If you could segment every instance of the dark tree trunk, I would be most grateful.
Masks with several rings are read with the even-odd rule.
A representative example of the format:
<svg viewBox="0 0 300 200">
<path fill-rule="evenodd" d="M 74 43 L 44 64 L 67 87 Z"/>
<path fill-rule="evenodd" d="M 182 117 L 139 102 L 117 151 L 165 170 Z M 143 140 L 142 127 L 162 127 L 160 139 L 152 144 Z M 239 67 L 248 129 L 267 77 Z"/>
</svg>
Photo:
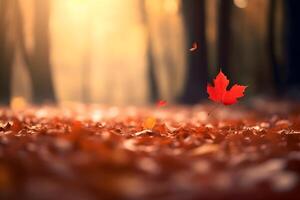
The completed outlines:
<svg viewBox="0 0 300 200">
<path fill-rule="evenodd" d="M 1 0 L 0 3 L 0 104 L 4 105 L 8 105 L 10 101 L 11 93 L 11 77 L 12 67 L 14 59 L 14 40 L 13 23 L 11 23 L 13 19 L 13 14 L 12 10 L 14 1 L 10 0 Z"/>
<path fill-rule="evenodd" d="M 184 93 L 182 99 L 182 103 L 193 104 L 198 102 L 207 96 L 205 92 L 206 91 L 206 87 L 208 75 L 208 71 L 207 64 L 208 64 L 207 55 L 206 33 L 205 12 L 205 0 L 182 0 L 184 19 L 186 27 L 187 33 L 187 43 L 191 46 L 193 42 L 197 42 L 199 47 L 196 51 L 190 52 L 187 50 L 188 65 L 187 68 L 187 76 Z"/>
<path fill-rule="evenodd" d="M 153 103 L 157 101 L 158 97 L 158 89 L 157 82 L 155 76 L 154 62 L 152 45 L 150 40 L 148 40 L 147 57 L 148 63 L 148 75 L 149 85 L 150 97 L 150 101 Z M 141 11 L 141 14 L 143 22 L 147 25 L 148 23 L 148 17 L 146 11 L 145 2 L 144 0 L 140 0 L 139 3 L 139 7 Z M 150 32 L 147 33 L 150 34 Z"/>
<path fill-rule="evenodd" d="M 54 102 L 56 101 L 55 96 L 52 77 L 51 66 L 50 61 L 50 57 L 49 28 L 50 6 L 49 0 L 35 0 L 34 3 L 35 20 L 34 25 L 34 34 L 35 40 L 32 64 L 29 68 L 32 79 L 32 83 L 34 94 L 34 99 L 35 103 L 44 103 L 45 101 Z"/>
<path fill-rule="evenodd" d="M 158 98 L 158 88 L 155 76 L 154 62 L 153 55 L 153 51 L 151 45 L 151 44 L 149 41 L 147 52 L 148 56 L 148 72 L 149 76 L 150 94 L 150 99 L 152 103 L 156 102 Z"/>
<path fill-rule="evenodd" d="M 283 80 L 282 71 L 277 60 L 276 55 L 275 40 L 276 40 L 275 36 L 276 18 L 275 19 L 276 13 L 276 6 L 277 0 L 270 0 L 269 6 L 268 21 L 268 40 L 267 38 L 268 46 L 267 44 L 270 62 L 271 67 L 272 66 L 273 71 L 274 83 L 276 91 L 276 92 L 278 95 L 282 94 L 283 86 Z"/>
<path fill-rule="evenodd" d="M 228 74 L 229 72 L 229 68 L 230 50 L 231 30 L 230 32 L 231 18 L 232 0 L 219 0 L 218 11 L 218 19 L 217 40 L 217 47 L 218 45 L 217 52 L 217 56 L 218 68 L 221 68 L 224 73 Z"/>
<path fill-rule="evenodd" d="M 300 11 L 299 13 L 300 5 L 300 1 L 294 0 L 286 0 L 285 3 L 286 9 L 285 13 L 286 13 L 286 22 L 287 50 L 287 83 L 288 89 L 290 89 L 297 92 L 297 96 L 300 97 L 299 95 L 300 87 L 300 80 L 299 76 L 300 72 L 300 60 L 299 58 L 300 52 L 299 48 L 300 44 L 300 36 L 299 38 L 300 32 Z"/>
</svg>

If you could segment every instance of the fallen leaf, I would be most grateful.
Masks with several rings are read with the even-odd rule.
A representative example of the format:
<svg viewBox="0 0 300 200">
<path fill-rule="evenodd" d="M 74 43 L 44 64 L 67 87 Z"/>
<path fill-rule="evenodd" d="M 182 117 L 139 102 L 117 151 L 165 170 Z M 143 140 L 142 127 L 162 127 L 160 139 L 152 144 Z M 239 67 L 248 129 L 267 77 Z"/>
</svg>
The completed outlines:
<svg viewBox="0 0 300 200">
<path fill-rule="evenodd" d="M 143 135 L 149 133 L 151 133 L 151 130 L 145 129 L 147 130 L 144 130 L 134 133 L 135 136 L 138 136 Z"/>
<path fill-rule="evenodd" d="M 0 163 L 0 191 L 2 192 L 6 190 L 10 190 L 9 189 L 12 185 L 12 179 L 11 172 L 8 166 L 6 166 Z"/>
<path fill-rule="evenodd" d="M 160 100 L 156 103 L 157 107 L 162 107 L 167 105 L 167 101 L 161 100 Z"/>
<path fill-rule="evenodd" d="M 144 122 L 143 125 L 144 129 L 151 130 L 152 130 L 156 123 L 156 118 L 152 117 L 148 117 Z"/>
<path fill-rule="evenodd" d="M 219 149 L 219 145 L 211 144 L 207 144 L 200 146 L 194 149 L 190 152 L 190 154 L 196 156 L 208 154 L 214 153 L 218 151 Z"/>
<path fill-rule="evenodd" d="M 156 118 L 154 117 L 148 117 L 143 123 L 143 125 L 144 129 L 148 130 L 152 130 L 153 126 L 154 127 L 156 123 Z M 156 104 L 157 108 L 158 106 L 159 108 L 167 105 L 167 101 L 161 100 L 159 100 Z"/>
<path fill-rule="evenodd" d="M 226 90 L 229 84 L 229 81 L 220 69 L 219 75 L 218 73 L 217 77 L 214 80 L 214 86 L 210 85 L 209 83 L 207 86 L 207 92 L 209 95 L 209 99 L 215 102 L 224 104 L 225 105 L 231 105 L 237 103 L 237 99 L 242 97 L 244 96 L 244 92 L 247 87 L 247 86 L 238 85 L 236 84 L 232 86 L 230 90 Z"/>
</svg>

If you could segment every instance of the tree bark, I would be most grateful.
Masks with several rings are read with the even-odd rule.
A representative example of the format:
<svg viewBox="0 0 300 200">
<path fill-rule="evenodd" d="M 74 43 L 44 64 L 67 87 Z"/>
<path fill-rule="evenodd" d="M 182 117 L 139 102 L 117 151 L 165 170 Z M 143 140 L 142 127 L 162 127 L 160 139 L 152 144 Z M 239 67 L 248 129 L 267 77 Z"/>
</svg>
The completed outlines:
<svg viewBox="0 0 300 200">
<path fill-rule="evenodd" d="M 35 104 L 50 103 L 55 103 L 56 101 L 52 77 L 51 65 L 50 60 L 50 46 L 49 29 L 50 7 L 50 0 L 44 0 L 42 1 L 38 0 L 34 0 L 34 45 L 33 52 L 28 52 L 25 43 L 25 39 L 23 23 L 23 19 L 20 7 L 20 0 L 18 2 L 16 15 L 17 17 L 18 31 L 18 40 L 22 56 L 24 61 L 28 68 L 31 79 L 33 91 L 33 101 Z"/>
<path fill-rule="evenodd" d="M 299 10 L 300 6 L 300 2 L 295 0 L 286 0 L 285 2 L 286 10 L 286 12 L 285 10 L 287 21 L 286 19 L 287 52 L 287 83 L 288 89 L 297 89 L 299 93 L 300 87 L 300 81 L 299 77 L 300 71 L 300 62 L 299 57 L 300 49 L 299 51 L 300 41 L 300 37 L 299 39 L 300 32 L 300 28 L 299 24 L 300 18 L 300 14 Z"/>
<path fill-rule="evenodd" d="M 150 100 L 152 103 L 156 102 L 159 97 L 158 93 L 158 87 L 155 75 L 154 62 L 153 48 L 152 45 L 150 38 L 148 38 L 147 51 L 147 59 L 148 67 L 147 65 L 148 71 L 148 79 L 150 95 Z M 145 2 L 144 0 L 140 0 L 139 2 L 139 6 L 141 15 L 141 19 L 146 26 L 147 27 L 148 35 L 150 35 L 148 18 L 146 8 Z"/>
<path fill-rule="evenodd" d="M 187 76 L 184 93 L 182 99 L 182 103 L 193 104 L 198 102 L 204 98 L 206 98 L 206 87 L 208 75 L 208 70 L 207 66 L 208 62 L 207 57 L 206 29 L 205 4 L 205 0 L 182 0 L 184 18 L 187 32 L 187 44 L 192 45 L 194 41 L 197 42 L 199 47 L 196 51 L 190 52 L 187 50 L 188 65 L 187 68 Z"/>
<path fill-rule="evenodd" d="M 12 21 L 13 19 L 12 10 L 14 1 L 10 0 L 4 0 L 0 1 L 0 104 L 4 105 L 8 105 L 10 103 L 11 93 L 11 80 L 12 64 L 13 66 L 15 48 L 14 47 L 14 37 L 13 39 L 14 34 Z"/>
<path fill-rule="evenodd" d="M 267 38 L 268 44 L 268 49 L 270 64 L 273 70 L 273 73 L 274 83 L 277 95 L 278 95 L 282 94 L 283 86 L 283 81 L 282 70 L 280 70 L 280 67 L 276 57 L 276 53 L 275 40 L 276 40 L 275 36 L 276 18 L 275 20 L 276 12 L 276 6 L 277 0 L 270 0 L 269 4 L 268 21 L 268 40 Z"/>
<path fill-rule="evenodd" d="M 217 54 L 218 68 L 221 68 L 224 73 L 228 74 L 229 72 L 229 67 L 230 51 L 230 47 L 231 33 L 230 29 L 231 21 L 231 16 L 232 0 L 219 0 L 218 12 L 218 16 L 217 43 L 217 47 L 218 45 Z"/>
<path fill-rule="evenodd" d="M 50 4 L 49 0 L 45 0 L 41 1 L 39 0 L 35 0 L 34 5 L 35 16 L 34 33 L 35 40 L 33 58 L 32 64 L 33 65 L 29 66 L 30 72 L 32 78 L 32 82 L 34 94 L 34 99 L 35 103 L 44 103 L 45 101 L 54 102 L 56 101 L 53 84 L 51 68 L 50 59 L 50 47 L 49 28 L 50 8 Z"/>
</svg>

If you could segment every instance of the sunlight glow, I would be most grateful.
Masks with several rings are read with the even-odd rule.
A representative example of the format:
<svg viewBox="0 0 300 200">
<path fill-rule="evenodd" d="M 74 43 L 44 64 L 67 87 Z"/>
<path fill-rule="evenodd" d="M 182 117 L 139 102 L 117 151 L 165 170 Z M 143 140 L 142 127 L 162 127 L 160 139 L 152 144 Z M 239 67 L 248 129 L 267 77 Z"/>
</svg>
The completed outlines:
<svg viewBox="0 0 300 200">
<path fill-rule="evenodd" d="M 233 1 L 236 7 L 241 8 L 246 8 L 248 4 L 248 0 L 235 0 Z"/>
<path fill-rule="evenodd" d="M 25 109 L 27 106 L 27 102 L 25 98 L 21 97 L 17 96 L 19 97 L 13 97 L 10 104 L 11 108 L 11 109 L 16 111 Z"/>
<path fill-rule="evenodd" d="M 176 14 L 178 12 L 179 8 L 179 1 L 177 0 L 164 0 L 164 8 L 167 13 L 172 14 Z"/>
<path fill-rule="evenodd" d="M 51 46 L 50 55 L 55 91 L 59 103 L 71 101 L 72 102 L 97 103 L 120 105 L 143 105 L 149 103 L 150 92 L 148 70 L 148 44 L 152 44 L 152 50 L 155 75 L 160 97 L 169 101 L 180 95 L 184 85 L 185 69 L 185 42 L 183 21 L 180 8 L 180 0 L 70 0 L 51 0 L 50 6 L 49 37 Z M 33 0 L 22 1 L 24 16 L 24 24 L 26 36 L 26 45 L 29 50 L 33 39 Z M 14 96 L 26 96 L 27 102 L 31 102 L 30 78 L 28 74 L 25 84 L 21 84 L 20 77 L 16 79 Z M 16 98 L 11 104 L 16 108 L 22 107 L 22 100 Z M 21 57 L 17 64 L 24 68 Z M 96 120 L 101 117 L 97 112 L 93 118 Z M 20 85 L 28 86 L 28 92 L 22 87 Z"/>
</svg>

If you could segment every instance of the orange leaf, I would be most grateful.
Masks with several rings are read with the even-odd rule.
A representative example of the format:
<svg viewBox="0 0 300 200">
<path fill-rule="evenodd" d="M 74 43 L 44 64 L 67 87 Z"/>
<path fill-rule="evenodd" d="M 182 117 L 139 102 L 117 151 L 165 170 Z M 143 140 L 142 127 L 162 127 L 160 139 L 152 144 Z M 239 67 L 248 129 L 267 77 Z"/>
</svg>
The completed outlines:
<svg viewBox="0 0 300 200">
<path fill-rule="evenodd" d="M 153 129 L 154 125 L 155 127 L 156 122 L 156 118 L 152 117 L 148 117 L 148 119 L 147 117 L 143 124 L 144 129 L 148 129 L 149 130 Z"/>
<path fill-rule="evenodd" d="M 209 84 L 207 86 L 207 92 L 209 95 L 209 99 L 210 99 L 215 102 L 221 103 L 225 105 L 231 105 L 237 103 L 237 99 L 242 97 L 244 96 L 244 92 L 247 87 L 248 86 L 244 86 L 235 84 L 230 90 L 226 90 L 229 84 L 229 81 L 220 69 L 220 71 L 218 75 L 217 76 L 215 80 L 214 78 L 214 86 L 213 86 Z"/>
</svg>

